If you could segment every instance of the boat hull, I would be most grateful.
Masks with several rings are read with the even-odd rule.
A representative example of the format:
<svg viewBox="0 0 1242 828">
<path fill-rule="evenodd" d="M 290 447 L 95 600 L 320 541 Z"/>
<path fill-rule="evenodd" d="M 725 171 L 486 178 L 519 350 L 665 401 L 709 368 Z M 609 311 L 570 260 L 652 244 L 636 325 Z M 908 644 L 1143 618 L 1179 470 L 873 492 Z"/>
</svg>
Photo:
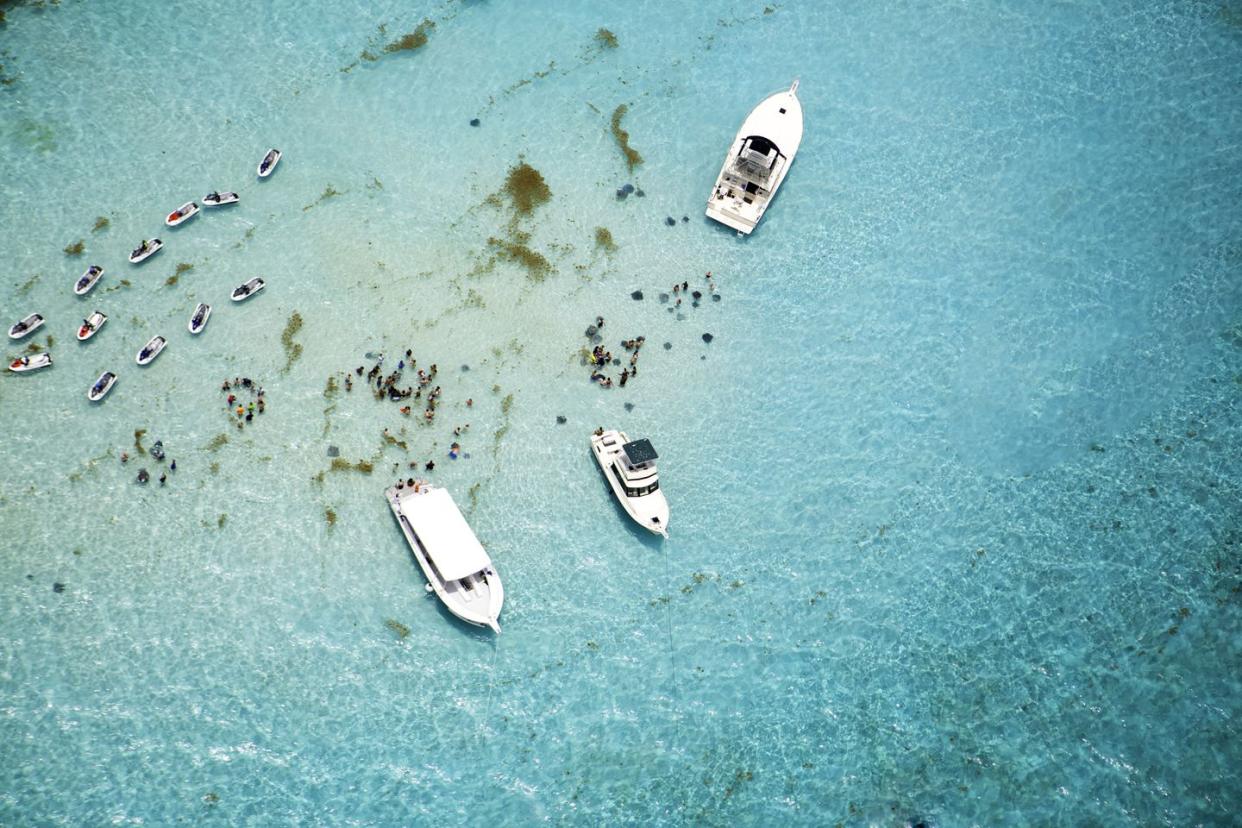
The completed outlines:
<svg viewBox="0 0 1242 828">
<path fill-rule="evenodd" d="M 722 166 L 706 208 L 708 217 L 746 235 L 753 232 L 778 192 L 794 160 L 802 138 L 803 118 L 801 105 L 796 95 L 797 82 L 790 89 L 769 96 L 751 111 L 738 131 Z M 765 190 L 748 191 L 733 169 L 747 139 L 754 136 L 763 137 L 777 148 L 779 154 Z"/>
<path fill-rule="evenodd" d="M 104 272 L 102 267 L 93 266 L 86 271 L 74 284 L 74 294 L 81 296 L 86 295 L 97 285 Z"/>
<path fill-rule="evenodd" d="M 640 497 L 630 497 L 611 470 L 611 465 L 625 443 L 629 442 L 627 435 L 619 431 L 611 431 L 599 436 L 593 435 L 591 439 L 591 450 L 604 476 L 620 505 L 633 520 L 645 529 L 666 538 L 668 534 L 669 509 L 664 493 L 660 489 Z M 613 446 L 608 446 L 605 439 L 613 435 Z"/>
<path fill-rule="evenodd" d="M 137 249 L 130 254 L 129 258 L 130 264 L 138 264 L 146 261 L 162 249 L 163 244 L 161 240 L 155 239 L 149 245 L 146 250 L 139 252 Z"/>
<path fill-rule="evenodd" d="M 197 307 L 188 324 L 188 329 L 191 334 L 196 335 L 201 333 L 205 328 L 211 314 L 211 306 L 204 303 Z M 202 310 L 202 316 L 197 327 L 195 324 L 195 320 L 199 315 L 200 307 Z"/>
<path fill-rule="evenodd" d="M 266 286 L 264 281 L 260 279 L 255 279 L 240 286 L 233 291 L 231 295 L 232 301 L 237 302 L 245 301 L 263 290 Z M 247 286 L 251 287 L 246 293 L 238 293 Z"/>
<path fill-rule="evenodd" d="M 400 509 L 400 496 L 402 491 L 393 486 L 385 491 L 385 496 L 412 553 L 419 565 L 428 585 L 435 593 L 444 607 L 458 619 L 475 626 L 491 628 L 496 633 L 500 632 L 498 620 L 504 601 L 504 591 L 502 582 L 493 567 L 469 577 L 473 579 L 470 591 L 461 586 L 464 580 L 447 582 L 441 577 L 432 563 L 415 530 Z"/>
<path fill-rule="evenodd" d="M 152 362 L 160 355 L 166 346 L 167 342 L 165 338 L 161 336 L 157 336 L 150 340 L 144 348 L 138 352 L 136 359 L 136 363 L 141 366 L 149 365 Z"/>
<path fill-rule="evenodd" d="M 108 319 L 107 315 L 99 311 L 96 311 L 84 321 L 91 323 L 90 327 L 84 325 L 79 327 L 77 334 L 77 339 L 82 342 L 87 341 L 92 338 L 107 321 Z"/>
<path fill-rule="evenodd" d="M 213 200 L 206 197 L 202 199 L 204 207 L 218 207 L 238 203 L 239 197 L 238 193 L 229 192 L 219 194 L 218 200 Z"/>
<path fill-rule="evenodd" d="M 99 402 L 108 395 L 115 384 L 117 378 L 115 374 L 109 375 L 106 371 L 87 392 L 88 399 L 93 402 Z M 104 385 L 97 391 L 96 389 L 100 382 L 104 382 Z"/>
<path fill-rule="evenodd" d="M 44 325 L 45 319 L 39 314 L 32 314 L 10 327 L 8 334 L 11 340 L 20 340 L 30 335 Z M 27 327 L 21 330 L 16 330 L 16 325 L 22 323 L 26 323 Z"/>
<path fill-rule="evenodd" d="M 187 202 L 166 217 L 165 222 L 168 227 L 176 227 L 188 221 L 197 215 L 200 209 L 198 205 L 194 202 Z"/>
<path fill-rule="evenodd" d="M 28 360 L 24 364 L 21 359 L 15 360 L 7 366 L 9 371 L 16 373 L 22 373 L 34 371 L 51 366 L 53 362 L 51 354 L 43 353 L 24 358 Z"/>
<path fill-rule="evenodd" d="M 271 175 L 280 161 L 282 154 L 280 150 L 272 149 L 265 156 L 258 166 L 257 171 L 258 178 L 265 178 Z"/>
</svg>

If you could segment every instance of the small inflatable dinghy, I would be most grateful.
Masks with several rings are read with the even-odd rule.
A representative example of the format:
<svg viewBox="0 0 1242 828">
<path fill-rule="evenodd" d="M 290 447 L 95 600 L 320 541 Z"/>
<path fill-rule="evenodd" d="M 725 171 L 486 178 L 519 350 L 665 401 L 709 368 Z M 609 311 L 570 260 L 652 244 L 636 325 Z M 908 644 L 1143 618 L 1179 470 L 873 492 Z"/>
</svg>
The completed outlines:
<svg viewBox="0 0 1242 828">
<path fill-rule="evenodd" d="M 149 258 L 161 249 L 163 245 L 162 241 L 157 238 L 149 241 L 143 240 L 139 247 L 135 248 L 129 257 L 129 261 L 134 264 L 140 263 Z"/>
<path fill-rule="evenodd" d="M 214 191 L 201 199 L 205 207 L 217 207 L 237 203 L 240 197 L 236 192 L 226 192 L 222 193 Z"/>
<path fill-rule="evenodd" d="M 282 154 L 280 150 L 273 148 L 268 151 L 258 166 L 257 173 L 260 178 L 266 178 L 270 175 L 282 157 Z"/>
<path fill-rule="evenodd" d="M 197 203 L 191 201 L 185 203 L 167 216 L 165 220 L 166 225 L 170 227 L 175 227 L 187 221 L 197 215 L 200 209 Z"/>
<path fill-rule="evenodd" d="M 104 271 L 103 267 L 96 265 L 91 265 L 76 282 L 74 286 L 74 293 L 80 296 L 88 293 L 97 283 L 102 276 Z"/>
<path fill-rule="evenodd" d="M 115 374 L 109 371 L 105 371 L 100 376 L 92 387 L 88 391 L 88 399 L 93 402 L 97 402 L 101 400 L 109 393 L 117 378 Z"/>
<path fill-rule="evenodd" d="M 251 297 L 265 288 L 265 283 L 263 279 L 259 278 L 254 278 L 235 288 L 231 295 L 233 302 L 241 302 Z"/>
<path fill-rule="evenodd" d="M 86 341 L 93 337 L 98 331 L 108 320 L 107 315 L 97 309 L 90 316 L 83 320 L 83 324 L 79 327 L 76 338 L 80 341 Z"/>
<path fill-rule="evenodd" d="M 34 355 L 21 357 L 14 360 L 8 367 L 10 371 L 19 373 L 32 371 L 51 366 L 53 362 L 51 355 L 47 353 L 40 353 Z"/>
<path fill-rule="evenodd" d="M 40 314 L 36 313 L 32 313 L 10 327 L 8 334 L 11 339 L 19 340 L 27 336 L 32 333 L 44 324 L 44 317 Z"/>
<path fill-rule="evenodd" d="M 188 329 L 191 334 L 198 334 L 202 332 L 206 325 L 211 313 L 211 306 L 205 303 L 199 303 L 196 308 L 188 325 Z"/>
<path fill-rule="evenodd" d="M 165 338 L 157 335 L 150 340 L 138 353 L 136 357 L 136 361 L 138 365 L 143 366 L 150 364 L 162 351 L 165 347 L 167 343 Z"/>
</svg>

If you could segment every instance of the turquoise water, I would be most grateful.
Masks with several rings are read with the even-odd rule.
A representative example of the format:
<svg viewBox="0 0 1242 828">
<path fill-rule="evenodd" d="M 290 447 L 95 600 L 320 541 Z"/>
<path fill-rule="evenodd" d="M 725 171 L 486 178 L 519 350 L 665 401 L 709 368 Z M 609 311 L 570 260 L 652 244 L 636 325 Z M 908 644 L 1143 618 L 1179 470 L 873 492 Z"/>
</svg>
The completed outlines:
<svg viewBox="0 0 1242 828">
<path fill-rule="evenodd" d="M 0 100 L 0 307 L 5 325 L 37 309 L 57 364 L 40 374 L 0 377 L 0 409 L 9 428 L 0 493 L 0 824 L 654 823 L 855 825 L 1232 824 L 1241 792 L 1238 720 L 1242 515 L 1242 10 L 1233 3 L 554 3 L 145 4 L 63 2 L 4 6 Z M 431 459 L 494 558 L 508 592 L 500 637 L 455 623 L 428 597 L 381 495 L 398 464 Z M 725 148 L 750 106 L 798 76 L 808 129 L 792 173 L 758 232 L 741 240 L 701 213 Z M 672 511 L 670 540 L 659 543 L 627 525 L 588 454 L 587 436 L 598 424 L 653 438 Z M 437 367 L 443 405 L 431 426 L 327 380 L 384 351 L 389 368 L 406 348 Z M 578 353 L 597 314 L 608 345 L 643 334 L 640 374 L 623 389 L 596 389 Z M 219 382 L 241 374 L 265 386 L 269 408 L 241 431 L 227 415 Z M 552 198 L 518 216 L 501 188 L 519 162 L 541 172 Z M 243 201 L 169 230 L 161 216 L 212 189 L 237 189 Z M 134 448 L 137 429 L 178 460 L 166 486 L 134 484 L 137 468 L 166 469 Z M 702 291 L 711 269 L 721 299 L 671 311 L 658 295 L 683 278 Z M 622 126 L 644 161 L 630 173 L 609 124 L 624 103 Z M 85 346 L 72 338 L 79 319 L 98 306 L 112 321 Z M 487 240 L 525 244 L 548 264 L 529 272 Z M 108 270 L 89 298 L 72 296 L 71 282 L 93 261 Z M 230 288 L 258 274 L 269 288 L 242 306 L 227 301 Z M 157 332 L 171 343 L 149 368 L 133 365 L 136 350 Z M 153 234 L 167 249 L 136 269 L 123 256 Z M 253 169 L 269 145 L 286 152 L 274 176 L 258 183 Z M 121 377 L 101 406 L 84 394 L 103 369 Z M 196 301 L 216 308 L 201 338 L 184 329 Z M 383 51 L 427 19 L 421 49 Z M 467 424 L 463 460 L 448 459 L 454 427 Z M 332 470 L 329 448 L 374 472 Z"/>
</svg>

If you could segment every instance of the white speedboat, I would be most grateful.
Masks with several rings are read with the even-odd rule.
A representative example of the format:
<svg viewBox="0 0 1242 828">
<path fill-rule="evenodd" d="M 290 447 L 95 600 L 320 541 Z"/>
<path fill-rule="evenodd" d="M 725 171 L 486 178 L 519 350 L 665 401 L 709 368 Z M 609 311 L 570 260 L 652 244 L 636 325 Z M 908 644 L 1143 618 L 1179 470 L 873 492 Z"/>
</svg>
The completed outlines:
<svg viewBox="0 0 1242 828">
<path fill-rule="evenodd" d="M 199 303 L 196 308 L 188 324 L 188 329 L 191 334 L 198 334 L 202 332 L 206 325 L 211 313 L 211 306 L 205 303 Z"/>
<path fill-rule="evenodd" d="M 237 203 L 240 198 L 238 194 L 234 192 L 226 192 L 222 193 L 215 191 L 203 197 L 202 201 L 205 207 L 217 207 Z"/>
<path fill-rule="evenodd" d="M 108 318 L 106 314 L 96 309 L 90 316 L 83 320 L 83 324 L 79 327 L 76 338 L 80 341 L 86 341 L 93 337 L 103 325 L 107 322 Z"/>
<path fill-rule="evenodd" d="M 36 313 L 32 313 L 9 328 L 8 334 L 11 339 L 19 340 L 29 335 L 43 325 L 45 321 L 44 317 L 40 314 Z"/>
<path fill-rule="evenodd" d="M 74 284 L 74 293 L 80 296 L 88 293 L 97 283 L 103 274 L 104 270 L 101 266 L 95 265 L 91 265 Z"/>
<path fill-rule="evenodd" d="M 618 500 L 633 520 L 652 532 L 668 538 L 669 506 L 659 484 L 657 471 L 654 461 L 659 458 L 648 439 L 640 439 L 631 442 L 625 432 L 608 430 L 591 436 L 592 452 Z"/>
<path fill-rule="evenodd" d="M 144 239 L 140 245 L 132 251 L 129 257 L 130 263 L 135 264 L 141 263 L 149 258 L 159 251 L 163 245 L 162 241 L 157 238 L 149 241 Z"/>
<path fill-rule="evenodd" d="M 470 528 L 447 490 L 419 483 L 414 486 L 390 487 L 385 492 L 385 496 L 428 583 L 428 589 L 434 592 L 450 612 L 467 623 L 488 627 L 499 633 L 498 619 L 504 600 L 503 586 L 487 554 Z"/>
<path fill-rule="evenodd" d="M 759 222 L 784 179 L 799 147 L 803 132 L 802 107 L 796 95 L 799 83 L 796 79 L 790 89 L 767 97 L 750 112 L 737 134 L 724 162 L 706 209 L 707 216 L 743 234 L 750 234 Z"/>
<path fill-rule="evenodd" d="M 175 227 L 187 221 L 197 215 L 200 209 L 197 203 L 190 201 L 182 205 L 166 217 L 165 222 L 168 227 Z"/>
<path fill-rule="evenodd" d="M 167 343 L 165 338 L 157 335 L 150 340 L 136 355 L 136 361 L 138 365 L 143 366 L 150 364 L 162 351 L 165 347 Z"/>
<path fill-rule="evenodd" d="M 35 355 L 19 357 L 7 366 L 10 371 L 19 373 L 33 371 L 50 366 L 54 363 L 49 353 L 40 353 Z"/>
<path fill-rule="evenodd" d="M 260 178 L 267 178 L 274 170 L 283 155 L 280 150 L 273 148 L 268 151 L 258 166 L 257 173 Z"/>
<path fill-rule="evenodd" d="M 265 283 L 263 279 L 259 278 L 253 278 L 234 289 L 231 295 L 232 301 L 236 302 L 240 302 L 251 297 L 265 288 Z"/>
<path fill-rule="evenodd" d="M 93 402 L 97 402 L 101 400 L 109 393 L 116 381 L 117 377 L 115 374 L 109 371 L 105 371 L 100 376 L 95 383 L 88 391 L 88 399 Z"/>
</svg>

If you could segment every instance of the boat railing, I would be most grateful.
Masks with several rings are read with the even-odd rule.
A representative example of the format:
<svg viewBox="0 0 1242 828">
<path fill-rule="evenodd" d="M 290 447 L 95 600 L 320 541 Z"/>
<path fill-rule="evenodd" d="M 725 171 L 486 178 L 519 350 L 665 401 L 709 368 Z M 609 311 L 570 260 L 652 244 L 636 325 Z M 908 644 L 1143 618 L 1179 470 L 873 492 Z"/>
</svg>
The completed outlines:
<svg viewBox="0 0 1242 828">
<path fill-rule="evenodd" d="M 737 170 L 758 183 L 766 182 L 770 174 L 772 161 L 769 156 L 752 149 L 747 149 L 740 154 L 735 165 Z"/>
</svg>

